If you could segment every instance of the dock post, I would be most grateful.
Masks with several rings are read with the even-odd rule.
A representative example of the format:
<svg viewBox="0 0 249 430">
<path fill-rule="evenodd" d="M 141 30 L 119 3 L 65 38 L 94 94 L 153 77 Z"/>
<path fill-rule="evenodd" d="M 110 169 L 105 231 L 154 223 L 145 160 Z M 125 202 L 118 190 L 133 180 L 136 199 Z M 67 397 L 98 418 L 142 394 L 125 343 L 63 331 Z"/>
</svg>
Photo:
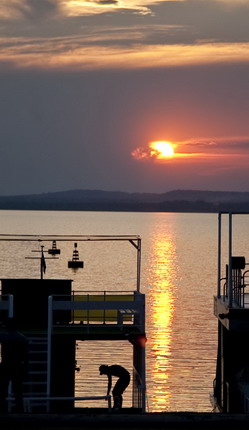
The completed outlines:
<svg viewBox="0 0 249 430">
<path fill-rule="evenodd" d="M 10 294 L 8 298 L 9 298 L 9 302 L 8 315 L 9 318 L 13 318 L 14 314 L 14 298 L 12 294 Z"/>
<path fill-rule="evenodd" d="M 222 227 L 221 220 L 222 215 L 223 214 L 219 213 L 218 218 L 218 258 L 217 277 L 218 275 L 217 282 L 217 297 L 220 298 L 221 296 L 221 257 L 221 229 Z"/>
<path fill-rule="evenodd" d="M 53 314 L 53 308 L 52 310 L 53 302 L 53 297 L 49 295 L 48 300 L 48 321 L 47 342 L 47 391 L 46 393 L 49 398 L 51 394 L 50 390 L 51 384 L 51 350 L 52 344 L 51 346 L 52 334 Z M 48 400 L 46 405 L 47 411 L 48 413 L 50 410 L 50 403 Z"/>
<path fill-rule="evenodd" d="M 233 299 L 232 280 L 232 215 L 233 214 L 229 213 L 229 246 L 228 253 L 229 257 L 228 274 L 228 293 L 229 307 L 233 306 L 232 305 Z"/>
</svg>

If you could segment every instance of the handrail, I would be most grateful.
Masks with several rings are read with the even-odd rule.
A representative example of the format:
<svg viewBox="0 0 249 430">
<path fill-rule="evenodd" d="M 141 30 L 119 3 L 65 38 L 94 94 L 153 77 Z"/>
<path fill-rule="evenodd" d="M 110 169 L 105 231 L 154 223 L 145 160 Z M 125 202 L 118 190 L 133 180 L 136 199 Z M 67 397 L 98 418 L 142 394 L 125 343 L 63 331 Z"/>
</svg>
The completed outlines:
<svg viewBox="0 0 249 430">
<path fill-rule="evenodd" d="M 78 290 L 72 290 L 72 292 L 68 294 L 53 294 L 53 297 L 64 297 L 68 296 L 89 295 L 100 295 L 100 294 L 104 296 L 105 295 L 108 297 L 112 295 L 130 295 L 143 294 L 143 293 L 135 291 L 133 290 L 135 289 L 129 290 L 84 290 L 80 290 L 76 289 Z"/>
<path fill-rule="evenodd" d="M 103 310 L 120 309 L 124 308 L 131 307 L 131 303 L 133 309 L 140 310 L 141 306 L 140 302 L 123 301 L 92 301 L 88 300 L 90 301 L 53 301 L 53 310 L 77 310 L 75 309 L 82 310 L 94 309 Z"/>
<path fill-rule="evenodd" d="M 247 271 L 243 272 L 243 277 L 242 275 L 243 280 L 243 284 L 246 288 L 247 283 L 246 285 L 245 281 L 245 276 L 248 272 L 249 274 L 249 270 L 245 270 Z"/>
<path fill-rule="evenodd" d="M 52 313 L 55 311 L 72 311 L 72 321 L 74 321 L 75 312 L 79 311 L 83 312 L 82 316 L 76 317 L 77 320 L 81 319 L 87 322 L 88 326 L 90 321 L 94 321 L 95 316 L 97 321 L 101 321 L 103 324 L 108 320 L 113 321 L 118 324 L 120 321 L 120 312 L 125 311 L 124 320 L 128 321 L 132 321 L 135 326 L 143 328 L 145 323 L 145 307 L 144 294 L 140 293 L 136 293 L 134 296 L 134 300 L 129 300 L 124 296 L 124 300 L 115 300 L 115 293 L 113 296 L 114 300 L 111 300 L 111 296 L 99 298 L 103 300 L 74 300 L 74 295 L 72 300 L 58 300 L 59 297 L 50 296 L 51 306 L 49 313 L 51 321 L 48 326 L 50 331 L 52 324 Z M 103 316 L 97 314 L 103 310 Z"/>
<path fill-rule="evenodd" d="M 246 282 L 246 277 L 248 277 L 249 269 L 242 273 L 240 279 L 235 277 L 237 276 L 233 274 L 232 275 L 232 293 L 233 291 L 232 299 L 232 303 L 236 302 L 236 305 L 240 305 L 242 308 L 245 307 L 245 289 L 248 285 L 249 287 L 249 282 Z M 227 277 L 223 277 L 219 279 L 221 284 L 221 281 L 225 281 L 223 285 L 223 300 L 228 299 L 228 282 Z"/>
<path fill-rule="evenodd" d="M 44 401 L 48 402 L 53 401 L 71 401 L 69 400 L 76 401 L 97 400 L 107 400 L 108 404 L 108 410 L 110 413 L 111 409 L 111 395 L 106 395 L 104 396 L 80 396 L 70 397 L 50 396 L 40 396 L 26 397 L 26 395 L 23 399 L 26 411 L 26 412 L 30 412 L 31 411 L 30 402 L 35 401 Z M 6 400 L 10 402 L 10 401 L 14 400 L 14 398 L 10 397 L 9 396 Z"/>
</svg>

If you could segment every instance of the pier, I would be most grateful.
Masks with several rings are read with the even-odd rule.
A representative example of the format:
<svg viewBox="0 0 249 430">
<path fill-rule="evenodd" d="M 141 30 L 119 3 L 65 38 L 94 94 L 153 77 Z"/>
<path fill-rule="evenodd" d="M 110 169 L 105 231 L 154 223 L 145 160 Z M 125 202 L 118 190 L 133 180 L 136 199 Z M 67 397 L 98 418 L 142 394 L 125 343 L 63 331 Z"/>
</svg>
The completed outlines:
<svg viewBox="0 0 249 430">
<path fill-rule="evenodd" d="M 134 291 L 94 291 L 74 290 L 72 279 L 44 279 L 44 248 L 46 243 L 51 241 L 51 236 L 0 235 L 0 240 L 9 241 L 31 241 L 41 244 L 41 278 L 1 278 L 0 313 L 0 320 L 4 322 L 7 317 L 15 317 L 19 329 L 29 338 L 29 369 L 25 387 L 24 397 L 25 413 L 20 415 L 15 413 L 15 401 L 10 387 L 8 398 L 8 414 L 0 414 L 0 424 L 2 429 L 32 428 L 43 429 L 61 428 L 68 430 L 75 428 L 106 428 L 115 427 L 135 429 L 143 428 L 154 429 L 219 429 L 223 426 L 234 425 L 238 430 L 247 428 L 249 423 L 248 378 L 249 355 L 246 342 L 249 332 L 249 296 L 246 289 L 249 284 L 246 256 L 233 254 L 232 223 L 234 214 L 219 214 L 218 243 L 218 272 L 217 293 L 214 298 L 214 314 L 218 321 L 218 340 L 216 377 L 214 383 L 214 396 L 219 413 L 174 412 L 150 413 L 146 410 L 146 377 L 145 348 L 146 341 L 145 322 L 145 295 L 140 292 L 141 240 L 139 236 L 56 236 L 56 242 L 68 241 L 74 243 L 98 241 L 127 241 L 136 251 L 136 278 Z M 89 342 L 107 340 L 113 343 L 114 349 L 116 341 L 121 340 L 132 346 L 132 406 L 116 413 L 112 410 L 112 398 L 99 393 L 90 397 L 83 393 L 75 394 L 75 374 L 76 342 Z M 222 222 L 224 215 L 229 219 L 228 259 L 222 271 Z M 96 407 L 84 407 L 86 400 L 96 401 Z M 106 408 L 99 407 L 99 401 L 105 400 Z M 5 331 L 4 326 L 0 326 L 0 332 Z"/>
<path fill-rule="evenodd" d="M 218 220 L 218 275 L 217 294 L 214 298 L 214 313 L 218 321 L 218 344 L 217 357 L 216 378 L 214 382 L 214 398 L 219 410 L 226 413 L 249 413 L 249 351 L 247 342 L 249 335 L 249 293 L 247 289 L 249 285 L 249 269 L 247 266 L 246 257 L 242 255 L 234 255 L 233 250 L 234 246 L 233 221 L 236 216 L 243 216 L 247 214 L 235 213 L 220 213 Z M 223 228 L 226 221 L 227 223 L 227 244 L 228 248 L 226 251 L 227 259 L 225 268 L 222 267 L 224 248 L 222 249 Z"/>
<path fill-rule="evenodd" d="M 14 317 L 19 330 L 29 339 L 29 356 L 28 373 L 25 382 L 24 400 L 25 412 L 30 413 L 74 413 L 78 408 L 84 410 L 84 400 L 95 400 L 97 409 L 99 400 L 106 399 L 106 406 L 103 410 L 108 414 L 111 410 L 111 396 L 103 396 L 100 392 L 93 396 L 75 395 L 76 342 L 82 341 L 87 342 L 93 340 L 107 340 L 112 341 L 115 349 L 115 341 L 122 340 L 133 345 L 133 354 L 131 358 L 133 367 L 132 384 L 132 411 L 138 413 L 144 413 L 146 408 L 145 349 L 145 295 L 140 292 L 141 240 L 139 236 L 56 236 L 56 241 L 88 242 L 97 241 L 126 241 L 136 249 L 136 257 L 135 261 L 137 277 L 135 291 L 73 291 L 73 280 L 61 279 L 44 279 L 44 245 L 47 241 L 51 242 L 51 236 L 43 236 L 6 235 L 0 236 L 0 240 L 17 241 L 31 241 L 41 243 L 41 277 L 36 279 L 32 278 L 13 278 L 1 279 L 0 318 L 2 322 L 8 317 Z M 10 413 L 16 409 L 12 391 L 10 386 L 8 398 L 8 409 Z M 0 333 L 5 331 L 4 325 L 0 327 Z M 76 406 L 76 402 L 81 403 L 82 407 Z"/>
</svg>

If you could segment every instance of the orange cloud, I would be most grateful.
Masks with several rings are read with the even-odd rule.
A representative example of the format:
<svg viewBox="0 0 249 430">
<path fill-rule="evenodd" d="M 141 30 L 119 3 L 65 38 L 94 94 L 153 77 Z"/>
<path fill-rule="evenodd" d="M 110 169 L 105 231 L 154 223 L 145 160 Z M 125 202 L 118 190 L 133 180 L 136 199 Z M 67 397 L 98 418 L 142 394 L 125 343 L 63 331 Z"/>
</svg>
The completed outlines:
<svg viewBox="0 0 249 430">
<path fill-rule="evenodd" d="M 152 14 L 148 6 L 150 6 L 158 1 L 154 0 L 145 0 L 141 1 L 135 0 L 129 0 L 129 2 L 121 2 L 117 0 L 92 0 L 90 3 L 89 0 L 82 0 L 78 1 L 72 0 L 59 0 L 61 5 L 62 9 L 67 16 L 77 16 L 97 14 L 107 12 L 111 10 L 116 10 L 120 9 L 124 10 L 126 9 L 133 10 L 140 14 Z"/>
<path fill-rule="evenodd" d="M 249 138 L 238 138 L 216 139 L 178 142 L 171 145 L 174 147 L 174 155 L 171 157 L 165 157 L 161 156 L 160 151 L 155 150 L 152 143 L 144 147 L 140 146 L 131 152 L 132 157 L 139 161 L 152 159 L 162 163 L 168 161 L 169 159 L 183 161 L 188 159 L 208 161 L 214 160 L 218 161 L 219 159 L 225 161 L 226 159 L 231 161 L 244 156 L 248 156 L 249 150 Z"/>
<path fill-rule="evenodd" d="M 80 36 L 48 38 L 35 38 L 31 40 L 18 37 L 0 38 L 0 62 L 4 62 L 19 68 L 61 69 L 80 70 L 107 68 L 111 67 L 119 69 L 162 67 L 221 63 L 232 62 L 249 62 L 249 43 L 236 43 L 232 44 L 206 43 L 193 46 L 189 45 L 142 45 L 138 42 L 129 48 L 116 44 L 108 46 L 101 46 L 94 35 L 92 41 L 90 35 L 88 38 Z M 94 48 L 91 43 L 95 44 Z"/>
</svg>

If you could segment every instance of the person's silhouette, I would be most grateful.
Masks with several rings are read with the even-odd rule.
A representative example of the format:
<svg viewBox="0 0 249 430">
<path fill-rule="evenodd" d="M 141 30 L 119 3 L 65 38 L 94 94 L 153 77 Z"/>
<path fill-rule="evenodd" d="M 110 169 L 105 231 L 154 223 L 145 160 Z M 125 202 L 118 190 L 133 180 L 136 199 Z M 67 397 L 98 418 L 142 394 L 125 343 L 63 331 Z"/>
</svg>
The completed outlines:
<svg viewBox="0 0 249 430">
<path fill-rule="evenodd" d="M 7 411 L 7 403 L 6 399 L 8 395 L 8 387 L 10 382 L 12 382 L 12 389 L 15 399 L 15 408 L 16 412 L 23 412 L 23 381 L 27 369 L 28 357 L 28 339 L 21 333 L 17 329 L 13 318 L 9 318 L 6 322 L 6 332 L 0 335 L 1 351 L 0 380 L 0 409 L 3 413 Z"/>
<path fill-rule="evenodd" d="M 106 365 L 102 365 L 99 367 L 100 375 L 104 374 L 107 375 L 108 379 L 107 395 L 109 395 L 112 385 L 112 376 L 114 376 L 118 378 L 118 379 L 112 391 L 112 394 L 114 403 L 113 408 L 114 410 L 118 410 L 122 408 L 123 397 L 122 396 L 123 393 L 129 384 L 130 382 L 130 375 L 128 371 L 123 367 L 119 365 L 112 365 L 110 366 Z"/>
</svg>

